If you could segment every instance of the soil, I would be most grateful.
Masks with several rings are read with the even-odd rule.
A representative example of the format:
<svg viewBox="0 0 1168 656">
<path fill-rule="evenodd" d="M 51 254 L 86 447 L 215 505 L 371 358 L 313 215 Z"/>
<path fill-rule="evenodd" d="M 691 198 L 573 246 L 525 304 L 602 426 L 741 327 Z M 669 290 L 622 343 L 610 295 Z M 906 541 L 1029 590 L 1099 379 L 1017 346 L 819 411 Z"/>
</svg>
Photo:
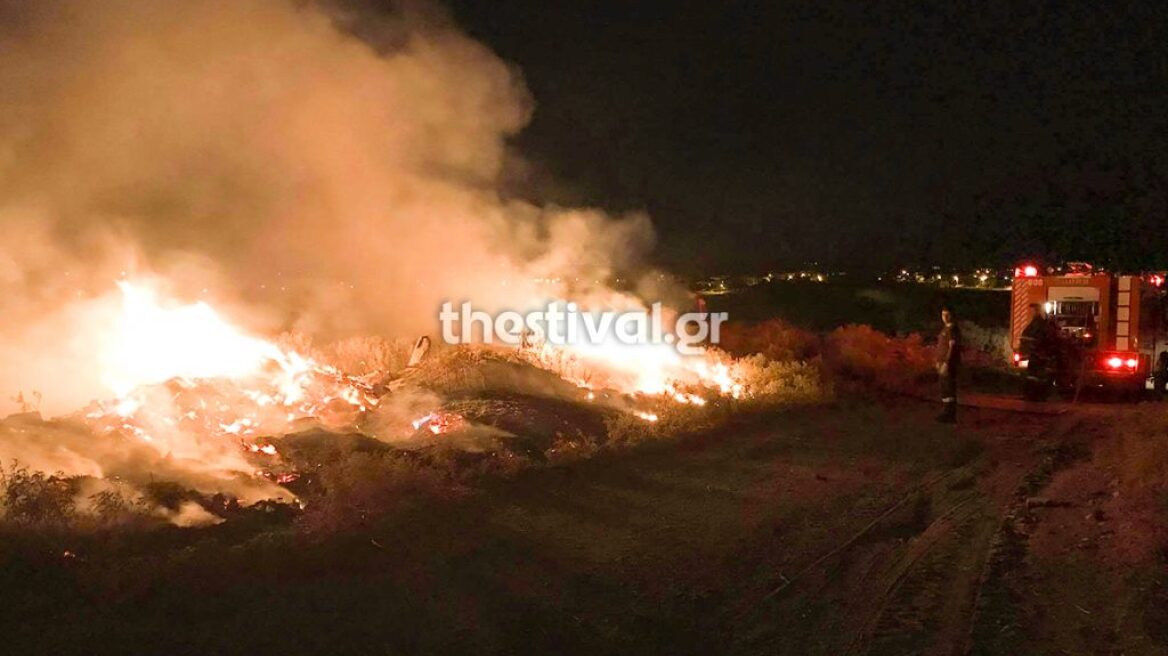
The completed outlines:
<svg viewBox="0 0 1168 656">
<path fill-rule="evenodd" d="M 68 561 L 34 560 L 6 546 L 1 571 L 0 627 L 12 653 L 353 653 L 762 654 L 1168 654 L 1168 577 L 1163 559 L 1165 506 L 1150 492 L 1142 495 L 1098 453 L 1108 445 L 1120 407 L 1076 407 L 1057 415 L 965 408 L 957 427 L 936 424 L 933 404 L 899 399 L 849 402 L 747 417 L 711 433 L 540 467 L 344 535 L 308 540 L 288 527 L 246 528 L 230 523 L 207 530 L 168 533 L 145 542 L 73 546 Z"/>
</svg>

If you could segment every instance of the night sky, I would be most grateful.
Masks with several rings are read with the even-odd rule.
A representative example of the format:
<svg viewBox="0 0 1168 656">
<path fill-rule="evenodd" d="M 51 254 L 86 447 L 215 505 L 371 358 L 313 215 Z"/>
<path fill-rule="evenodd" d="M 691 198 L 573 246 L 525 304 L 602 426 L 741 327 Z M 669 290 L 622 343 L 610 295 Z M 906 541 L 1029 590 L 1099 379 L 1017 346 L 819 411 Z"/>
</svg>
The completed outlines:
<svg viewBox="0 0 1168 656">
<path fill-rule="evenodd" d="M 1006 265 L 1023 256 L 1076 259 L 1129 267 L 1168 266 L 1168 45 L 1168 3 L 906 2 L 548 2 L 544 0 L 455 1 L 448 3 L 461 26 L 520 69 L 538 105 L 532 122 L 514 146 L 537 166 L 523 184 L 556 201 L 649 211 L 658 230 L 660 262 L 684 272 L 745 271 L 796 265 L 813 260 L 854 270 L 914 264 Z"/>
</svg>

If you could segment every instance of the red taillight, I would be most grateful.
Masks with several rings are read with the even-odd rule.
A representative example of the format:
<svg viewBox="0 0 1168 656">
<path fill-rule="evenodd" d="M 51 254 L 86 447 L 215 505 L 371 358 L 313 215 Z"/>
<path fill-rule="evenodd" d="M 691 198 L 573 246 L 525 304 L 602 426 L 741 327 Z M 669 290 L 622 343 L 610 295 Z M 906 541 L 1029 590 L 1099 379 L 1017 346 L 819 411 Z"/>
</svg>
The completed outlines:
<svg viewBox="0 0 1168 656">
<path fill-rule="evenodd" d="M 1013 359 L 1014 363 L 1017 363 L 1021 361 L 1022 357 L 1020 353 L 1015 352 L 1014 354 L 1013 352 Z"/>
<path fill-rule="evenodd" d="M 1104 355 L 1102 362 L 1103 365 L 1110 369 L 1115 370 L 1125 369 L 1131 371 L 1137 370 L 1139 363 L 1139 359 L 1131 354 L 1119 353 Z"/>
</svg>

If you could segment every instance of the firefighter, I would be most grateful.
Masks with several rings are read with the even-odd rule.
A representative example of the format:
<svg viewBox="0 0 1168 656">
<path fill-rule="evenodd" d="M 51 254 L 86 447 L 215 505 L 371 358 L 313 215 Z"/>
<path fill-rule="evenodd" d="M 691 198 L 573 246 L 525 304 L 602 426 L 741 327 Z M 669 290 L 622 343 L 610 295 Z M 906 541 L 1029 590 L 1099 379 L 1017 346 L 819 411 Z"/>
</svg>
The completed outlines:
<svg viewBox="0 0 1168 656">
<path fill-rule="evenodd" d="M 1158 356 L 1154 372 L 1154 386 L 1158 397 L 1163 398 L 1168 387 L 1168 351 L 1161 351 Z"/>
<path fill-rule="evenodd" d="M 1026 397 L 1032 400 L 1043 400 L 1048 393 L 1051 383 L 1059 368 L 1059 348 L 1057 327 L 1043 312 L 1040 304 L 1030 304 L 1031 317 L 1020 338 L 1019 349 L 1020 355 L 1027 360 Z"/>
<path fill-rule="evenodd" d="M 940 392 L 943 409 L 937 420 L 944 423 L 957 423 L 957 377 L 961 359 L 962 342 L 960 329 L 956 323 L 952 310 L 948 307 L 943 307 L 941 313 L 943 326 L 938 337 L 936 351 L 936 366 L 940 382 Z"/>
<path fill-rule="evenodd" d="M 1030 305 L 1031 314 L 1030 319 L 1020 338 L 1019 351 L 1021 355 L 1032 360 L 1036 356 L 1042 357 L 1049 353 L 1051 346 L 1050 334 L 1051 326 L 1039 304 L 1034 303 Z"/>
</svg>

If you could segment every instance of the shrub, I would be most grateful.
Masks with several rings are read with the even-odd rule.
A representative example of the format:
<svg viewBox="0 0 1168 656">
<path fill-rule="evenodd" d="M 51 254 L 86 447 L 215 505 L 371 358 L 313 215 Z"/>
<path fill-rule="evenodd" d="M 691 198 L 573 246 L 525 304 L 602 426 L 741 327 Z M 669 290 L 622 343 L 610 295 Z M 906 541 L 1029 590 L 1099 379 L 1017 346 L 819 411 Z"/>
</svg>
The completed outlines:
<svg viewBox="0 0 1168 656">
<path fill-rule="evenodd" d="M 1009 330 L 1004 328 L 985 328 L 972 323 L 964 321 L 960 323 L 964 345 L 962 354 L 964 366 L 972 368 L 1005 369 L 1009 363 L 1012 351 L 1009 341 Z"/>
<path fill-rule="evenodd" d="M 828 335 L 825 341 L 825 360 L 828 370 L 837 377 L 869 385 L 890 392 L 905 393 L 914 391 L 933 376 L 933 348 L 925 345 L 920 335 L 915 333 L 902 338 L 889 336 L 866 325 L 849 325 L 837 329 Z"/>
<path fill-rule="evenodd" d="M 460 487 L 442 471 L 400 453 L 353 451 L 338 461 L 325 465 L 317 471 L 324 493 L 308 500 L 305 513 L 301 519 L 301 527 L 310 533 L 326 533 L 352 529 L 423 506 L 437 498 L 452 497 L 459 493 Z"/>
<path fill-rule="evenodd" d="M 822 346 L 820 337 L 814 333 L 794 326 L 779 318 L 755 323 L 729 323 L 722 327 L 720 347 L 733 355 L 740 357 L 758 354 L 775 361 L 804 361 L 813 359 L 821 353 Z"/>
<path fill-rule="evenodd" d="M 570 434 L 557 433 L 550 447 L 544 451 L 544 456 L 549 464 L 559 464 L 589 459 L 600 450 L 600 443 L 596 436 L 582 431 L 576 431 Z"/>
<path fill-rule="evenodd" d="M 15 463 L 7 472 L 0 469 L 0 486 L 3 490 L 3 506 L 6 519 L 19 524 L 45 526 L 66 526 L 75 517 L 76 509 L 77 478 L 65 477 L 62 473 L 50 475 L 40 471 L 32 471 Z"/>
<path fill-rule="evenodd" d="M 150 506 L 143 497 L 133 495 L 132 491 L 115 488 L 102 490 L 88 497 L 87 511 L 92 515 L 92 523 L 97 527 L 114 528 L 144 527 L 157 524 L 157 517 L 152 516 Z"/>
<path fill-rule="evenodd" d="M 798 361 L 774 361 L 760 354 L 744 358 L 735 364 L 740 372 L 750 399 L 757 404 L 772 404 L 817 403 L 828 399 L 831 395 L 829 386 L 825 383 L 819 361 L 810 362 Z"/>
</svg>

